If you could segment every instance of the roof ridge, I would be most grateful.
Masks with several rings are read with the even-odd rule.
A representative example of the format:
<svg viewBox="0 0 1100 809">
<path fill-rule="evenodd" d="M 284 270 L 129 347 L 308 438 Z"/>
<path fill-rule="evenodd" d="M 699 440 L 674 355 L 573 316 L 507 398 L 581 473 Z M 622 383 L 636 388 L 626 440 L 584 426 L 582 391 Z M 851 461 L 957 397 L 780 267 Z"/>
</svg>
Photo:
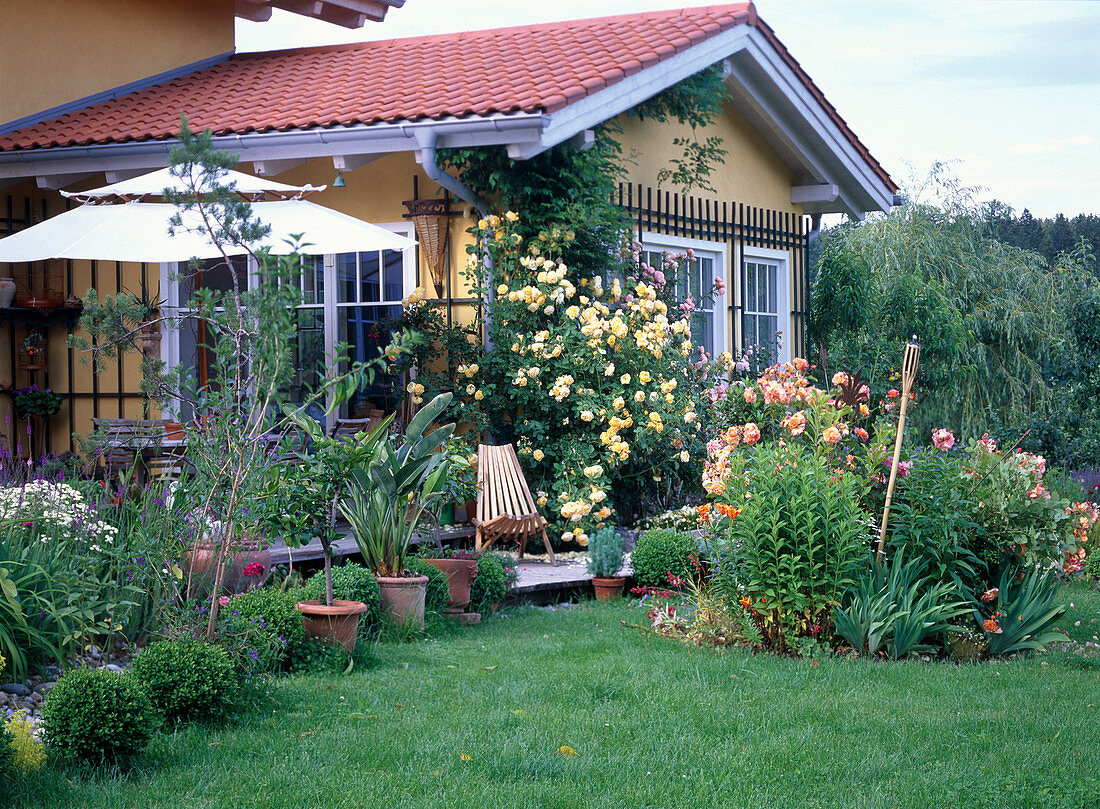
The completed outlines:
<svg viewBox="0 0 1100 809">
<path fill-rule="evenodd" d="M 424 42 L 444 42 L 471 39 L 491 38 L 520 31 L 529 32 L 551 29 L 564 29 L 590 27 L 597 23 L 635 19 L 649 19 L 665 17 L 690 17 L 729 13 L 744 14 L 748 24 L 756 25 L 758 17 L 753 1 L 702 6 L 687 7 L 559 21 L 423 35 L 352 42 L 238 53 L 233 56 L 231 61 L 242 61 L 252 58 L 363 50 L 373 47 L 385 48 Z"/>
</svg>

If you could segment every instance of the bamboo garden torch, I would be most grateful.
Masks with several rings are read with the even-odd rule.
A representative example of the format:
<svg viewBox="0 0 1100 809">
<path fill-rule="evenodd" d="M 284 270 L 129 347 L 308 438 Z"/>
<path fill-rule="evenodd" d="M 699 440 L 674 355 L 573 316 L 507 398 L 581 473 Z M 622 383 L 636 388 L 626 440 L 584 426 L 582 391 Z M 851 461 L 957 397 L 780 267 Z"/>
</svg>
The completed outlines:
<svg viewBox="0 0 1100 809">
<path fill-rule="evenodd" d="M 889 513 L 899 467 L 906 417 L 907 406 L 915 379 L 919 361 L 920 347 L 914 335 L 905 348 L 903 359 L 901 378 L 902 387 L 900 401 L 899 417 L 892 462 L 889 477 L 879 538 L 877 546 L 876 565 L 881 568 L 883 558 L 885 537 L 887 529 Z"/>
</svg>

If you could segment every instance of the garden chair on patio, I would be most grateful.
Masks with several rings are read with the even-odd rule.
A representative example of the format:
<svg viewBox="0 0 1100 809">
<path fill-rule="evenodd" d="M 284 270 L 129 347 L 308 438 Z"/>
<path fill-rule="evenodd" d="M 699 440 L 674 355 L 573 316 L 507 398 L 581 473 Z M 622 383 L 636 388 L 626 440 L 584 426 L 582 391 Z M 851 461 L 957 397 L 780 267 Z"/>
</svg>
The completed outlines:
<svg viewBox="0 0 1100 809">
<path fill-rule="evenodd" d="M 134 445 L 134 438 L 137 427 L 137 421 L 133 419 L 117 419 L 93 418 L 93 427 L 101 442 L 97 448 L 100 456 L 104 461 L 107 475 L 111 477 L 134 468 L 136 456 Z"/>
<path fill-rule="evenodd" d="M 525 479 L 513 446 L 509 444 L 502 446 L 479 445 L 477 479 L 478 485 L 477 514 L 472 521 L 476 529 L 475 549 L 479 551 L 490 546 L 496 540 L 516 540 L 519 544 L 519 554 L 522 559 L 528 537 L 539 533 L 552 563 L 556 567 L 557 562 L 546 533 L 547 520 L 540 515 Z"/>
<path fill-rule="evenodd" d="M 332 437 L 338 439 L 350 439 L 360 432 L 370 433 L 375 427 L 385 419 L 385 414 L 382 410 L 371 409 L 368 418 L 344 419 L 336 419 L 332 433 Z"/>
</svg>

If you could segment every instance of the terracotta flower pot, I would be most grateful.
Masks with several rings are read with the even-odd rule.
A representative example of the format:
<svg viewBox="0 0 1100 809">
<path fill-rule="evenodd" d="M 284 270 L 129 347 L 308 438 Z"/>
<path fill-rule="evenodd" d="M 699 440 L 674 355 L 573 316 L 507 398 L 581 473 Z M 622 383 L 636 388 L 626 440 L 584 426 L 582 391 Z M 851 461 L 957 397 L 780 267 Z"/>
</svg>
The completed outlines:
<svg viewBox="0 0 1100 809">
<path fill-rule="evenodd" d="M 593 577 L 592 581 L 597 599 L 601 601 L 610 601 L 620 599 L 626 579 L 624 577 L 619 577 L 607 578 Z"/>
<path fill-rule="evenodd" d="M 447 607 L 443 612 L 450 613 L 462 613 L 471 601 L 471 585 L 478 572 L 478 561 L 470 559 L 424 559 L 427 563 L 437 568 L 447 576 L 449 588 L 449 598 Z"/>
<path fill-rule="evenodd" d="M 424 627 L 425 600 L 427 585 L 429 580 L 427 576 L 417 576 L 413 577 L 377 577 L 380 589 L 382 610 L 395 625 L 402 626 L 412 622 L 420 628 Z"/>
<path fill-rule="evenodd" d="M 355 649 L 360 615 L 367 610 L 367 605 L 362 602 L 335 600 L 331 607 L 317 600 L 297 602 L 296 607 L 302 614 L 303 627 L 307 636 L 316 638 L 334 645 L 343 645 L 350 654 Z"/>
<path fill-rule="evenodd" d="M 250 589 L 262 586 L 269 576 L 272 568 L 270 549 L 260 549 L 257 540 L 242 540 L 234 543 L 233 555 L 226 567 L 222 590 L 226 594 L 238 594 Z M 201 594 L 207 594 L 212 590 L 215 578 L 218 553 L 218 544 L 212 541 L 196 541 L 187 554 L 184 565 L 184 575 L 188 585 L 187 596 L 191 598 Z"/>
</svg>

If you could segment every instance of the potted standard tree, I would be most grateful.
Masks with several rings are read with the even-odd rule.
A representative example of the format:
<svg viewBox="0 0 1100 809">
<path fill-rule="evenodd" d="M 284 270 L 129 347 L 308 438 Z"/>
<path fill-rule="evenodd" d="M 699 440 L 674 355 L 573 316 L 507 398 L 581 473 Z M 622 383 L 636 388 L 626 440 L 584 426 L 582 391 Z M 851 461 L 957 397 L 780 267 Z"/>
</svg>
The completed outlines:
<svg viewBox="0 0 1100 809">
<path fill-rule="evenodd" d="M 410 576 L 404 567 L 411 538 L 427 507 L 442 496 L 449 460 L 446 454 L 439 451 L 453 432 L 454 425 L 446 425 L 426 435 L 425 430 L 439 417 L 451 399 L 452 394 L 444 393 L 437 396 L 410 420 L 402 444 L 395 448 L 388 436 L 374 445 L 372 457 L 367 467 L 353 470 L 349 478 L 348 494 L 339 504 L 340 510 L 350 524 L 366 566 L 373 571 L 379 582 L 383 609 L 397 625 L 412 623 L 422 628 L 424 624 L 424 601 L 428 579 L 424 576 Z"/>
<path fill-rule="evenodd" d="M 592 579 L 597 599 L 603 601 L 615 600 L 621 596 L 626 577 L 617 576 L 621 568 L 624 554 L 622 540 L 613 527 L 606 527 L 595 532 L 589 539 L 587 567 Z"/>
<path fill-rule="evenodd" d="M 387 418 L 369 433 L 358 433 L 350 439 L 339 440 L 325 435 L 318 423 L 308 415 L 287 408 L 287 416 L 309 440 L 306 446 L 290 452 L 291 463 L 276 467 L 271 478 L 267 510 L 270 515 L 269 521 L 290 547 L 298 547 L 318 538 L 324 553 L 324 594 L 322 599 L 298 602 L 296 606 L 303 617 L 303 625 L 307 635 L 354 650 L 360 616 L 368 608 L 361 602 L 334 599 L 332 580 L 332 545 L 339 536 L 336 526 L 336 518 L 341 502 L 347 495 L 351 477 L 355 470 L 366 468 L 376 453 L 378 446 L 386 441 L 393 416 Z"/>
</svg>

